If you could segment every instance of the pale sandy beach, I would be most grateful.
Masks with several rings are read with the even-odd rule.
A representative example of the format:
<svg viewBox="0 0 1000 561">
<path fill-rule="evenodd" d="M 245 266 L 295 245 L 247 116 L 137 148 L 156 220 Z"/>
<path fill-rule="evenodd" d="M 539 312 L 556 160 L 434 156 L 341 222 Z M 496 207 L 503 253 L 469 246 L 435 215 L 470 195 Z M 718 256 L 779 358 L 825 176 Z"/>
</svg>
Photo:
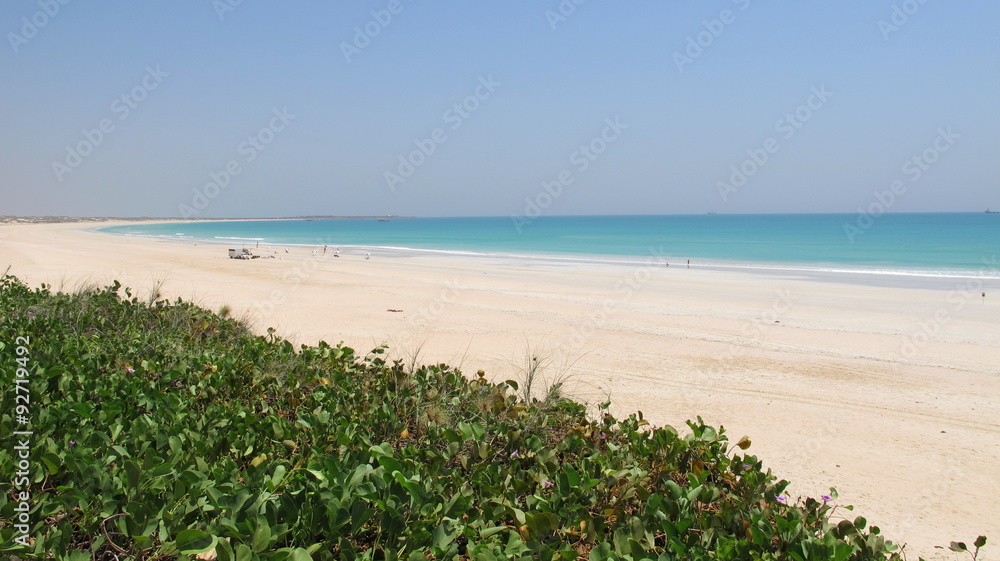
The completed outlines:
<svg viewBox="0 0 1000 561">
<path fill-rule="evenodd" d="M 319 248 L 260 248 L 259 253 L 276 259 L 229 260 L 225 246 L 169 242 L 88 232 L 89 224 L 0 224 L 0 266 L 33 286 L 46 283 L 70 292 L 86 284 L 106 285 L 117 279 L 143 299 L 158 282 L 164 297 L 188 299 L 215 310 L 226 304 L 261 332 L 270 327 L 296 343 L 343 342 L 362 353 L 385 342 L 392 356 L 407 359 L 419 349 L 418 362 L 459 364 L 469 375 L 481 369 L 495 381 L 516 377 L 529 352 L 550 363 L 549 377 L 566 372 L 568 394 L 593 404 L 610 397 L 618 416 L 640 410 L 651 423 L 682 427 L 685 420 L 700 415 L 707 423 L 725 426 L 732 440 L 749 435 L 754 452 L 781 477 L 793 481 L 792 493 L 817 497 L 836 486 L 842 503 L 856 506 L 850 516 L 863 515 L 891 539 L 908 543 L 908 558 L 958 559 L 939 547 L 985 534 L 991 539 L 979 559 L 1000 559 L 1000 387 L 1000 290 L 994 290 L 983 303 L 978 285 L 957 279 L 938 289 L 876 286 L 694 268 L 682 264 L 614 265 L 422 254 L 363 257 L 361 252 L 343 250 L 339 259 Z"/>
</svg>

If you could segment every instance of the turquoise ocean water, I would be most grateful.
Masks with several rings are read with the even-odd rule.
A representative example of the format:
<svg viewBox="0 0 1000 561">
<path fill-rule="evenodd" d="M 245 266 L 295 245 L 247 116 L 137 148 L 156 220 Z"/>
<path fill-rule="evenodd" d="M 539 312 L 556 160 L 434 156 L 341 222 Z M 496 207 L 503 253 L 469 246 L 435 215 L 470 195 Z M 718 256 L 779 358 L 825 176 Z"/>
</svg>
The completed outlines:
<svg viewBox="0 0 1000 561">
<path fill-rule="evenodd" d="M 549 260 L 643 262 L 654 256 L 682 266 L 690 258 L 694 266 L 859 274 L 954 278 L 971 277 L 1000 278 L 1000 214 L 970 213 L 930 213 L 922 214 L 885 214 L 870 221 L 848 214 L 618 216 L 540 217 L 519 227 L 508 217 L 438 218 L 393 218 L 386 222 L 370 219 L 252 221 L 185 223 L 156 223 L 100 228 L 104 232 L 192 241 L 214 242 L 232 245 L 321 246 L 325 244 L 347 251 L 354 249 L 376 252 L 432 251 L 450 253 L 543 258 Z"/>
</svg>

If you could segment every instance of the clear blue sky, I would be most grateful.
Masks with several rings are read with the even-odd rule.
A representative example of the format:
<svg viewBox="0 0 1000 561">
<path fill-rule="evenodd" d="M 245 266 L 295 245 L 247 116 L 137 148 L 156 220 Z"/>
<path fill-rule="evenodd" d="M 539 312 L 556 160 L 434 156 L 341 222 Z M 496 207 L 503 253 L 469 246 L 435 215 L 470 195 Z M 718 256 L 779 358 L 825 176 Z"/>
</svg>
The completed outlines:
<svg viewBox="0 0 1000 561">
<path fill-rule="evenodd" d="M 845 0 L 838 2 L 735 0 L 561 3 L 575 11 L 557 20 L 561 2 L 306 1 L 281 3 L 245 0 L 226 12 L 227 0 L 175 2 L 12 0 L 0 3 L 0 131 L 0 214 L 45 215 L 180 216 L 185 204 L 202 217 L 395 214 L 425 216 L 507 215 L 526 212 L 526 198 L 542 205 L 545 214 L 615 214 L 853 212 L 876 201 L 873 191 L 902 187 L 888 209 L 897 212 L 981 210 L 1000 206 L 1000 43 L 996 31 L 1000 4 L 992 1 Z M 223 190 L 205 186 L 229 165 L 239 166 Z M 569 181 L 550 198 L 541 184 L 557 180 L 562 170 Z M 731 183 L 733 167 L 753 171 L 739 187 Z M 783 116 L 797 111 L 809 118 L 792 128 Z M 396 10 L 384 26 L 371 12 Z M 418 139 L 434 153 L 412 155 Z M 934 162 L 906 163 L 924 151 Z M 400 170 L 400 156 L 420 165 Z M 586 157 L 582 144 L 604 152 Z M 749 150 L 766 163 L 747 162 Z M 616 119 L 627 129 L 608 128 Z"/>
</svg>

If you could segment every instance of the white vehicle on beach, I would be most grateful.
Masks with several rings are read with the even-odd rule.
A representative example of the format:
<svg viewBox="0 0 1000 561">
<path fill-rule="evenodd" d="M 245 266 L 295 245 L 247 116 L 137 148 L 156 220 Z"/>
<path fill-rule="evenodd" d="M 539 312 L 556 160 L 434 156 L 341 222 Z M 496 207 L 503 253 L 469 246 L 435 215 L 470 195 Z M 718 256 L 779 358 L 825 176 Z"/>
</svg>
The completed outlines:
<svg viewBox="0 0 1000 561">
<path fill-rule="evenodd" d="M 234 259 L 250 259 L 257 258 L 260 256 L 253 255 L 250 249 L 244 248 L 240 249 L 234 248 L 229 248 L 228 252 L 229 258 Z"/>
</svg>

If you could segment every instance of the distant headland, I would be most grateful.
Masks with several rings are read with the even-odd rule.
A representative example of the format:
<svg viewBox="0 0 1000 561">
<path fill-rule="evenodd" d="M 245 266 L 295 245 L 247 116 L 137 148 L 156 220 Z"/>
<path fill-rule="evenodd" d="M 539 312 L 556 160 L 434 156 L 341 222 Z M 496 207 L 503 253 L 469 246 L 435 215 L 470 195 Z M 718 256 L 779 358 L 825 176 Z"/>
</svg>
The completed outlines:
<svg viewBox="0 0 1000 561">
<path fill-rule="evenodd" d="M 393 215 L 371 216 L 315 216 L 281 217 L 220 218 L 200 218 L 196 219 L 173 217 L 81 217 L 59 216 L 16 216 L 6 215 L 0 217 L 0 223 L 42 224 L 47 223 L 96 222 L 122 221 L 133 222 L 184 222 L 207 221 L 243 221 L 276 220 L 364 220 L 410 218 L 414 217 Z"/>
</svg>

